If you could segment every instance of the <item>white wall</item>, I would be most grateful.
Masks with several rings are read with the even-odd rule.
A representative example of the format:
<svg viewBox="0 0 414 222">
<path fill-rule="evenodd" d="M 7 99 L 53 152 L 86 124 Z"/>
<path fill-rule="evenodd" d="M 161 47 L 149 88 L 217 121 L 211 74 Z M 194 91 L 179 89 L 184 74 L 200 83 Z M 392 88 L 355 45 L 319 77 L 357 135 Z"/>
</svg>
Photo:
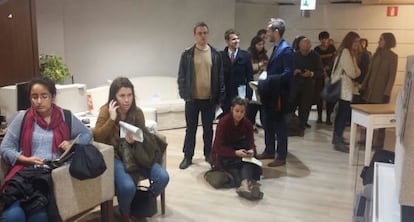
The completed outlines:
<svg viewBox="0 0 414 222">
<path fill-rule="evenodd" d="M 240 40 L 241 38 L 240 46 L 242 49 L 246 49 L 249 47 L 251 39 L 254 37 L 259 29 L 266 29 L 269 19 L 273 17 L 277 17 L 278 6 L 273 4 L 263 4 L 241 3 L 236 3 L 235 22 L 235 28 L 240 34 Z M 272 46 L 268 42 L 265 47 L 269 52 Z"/>
<path fill-rule="evenodd" d="M 396 84 L 401 85 L 403 81 L 406 60 L 406 56 L 414 52 L 414 21 L 412 17 L 413 5 L 399 5 L 399 17 L 386 17 L 386 5 L 326 4 L 319 4 L 310 18 L 301 17 L 298 5 L 290 6 L 281 6 L 266 4 L 237 3 L 233 0 L 65 0 L 36 0 L 39 49 L 40 53 L 53 53 L 62 54 L 77 82 L 86 83 L 88 88 L 102 85 L 108 79 L 121 75 L 129 77 L 143 75 L 159 75 L 176 76 L 180 52 L 193 43 L 192 28 L 196 21 L 205 21 L 210 27 L 210 41 L 217 49 L 223 49 L 225 45 L 223 37 L 224 31 L 229 28 L 236 28 L 241 34 L 241 48 L 246 49 L 258 29 L 265 27 L 270 17 L 281 17 L 287 21 L 286 39 L 291 42 L 295 36 L 301 34 L 309 36 L 313 41 L 314 45 L 318 44 L 317 36 L 320 31 L 328 30 L 338 45 L 345 34 L 350 30 L 355 31 L 369 40 L 369 49 L 374 53 L 379 36 L 383 32 L 393 32 L 397 38 L 397 46 L 394 50 L 399 56 L 398 74 Z M 271 51 L 270 44 L 266 48 Z"/>
<path fill-rule="evenodd" d="M 380 34 L 384 32 L 392 32 L 396 36 L 397 42 L 397 47 L 392 50 L 397 53 L 399 57 L 397 79 L 395 85 L 400 88 L 404 80 L 406 60 L 407 55 L 414 54 L 414 22 L 413 18 L 414 6 L 410 5 L 399 5 L 399 15 L 396 17 L 386 17 L 386 9 L 387 5 L 372 5 L 338 4 L 325 4 L 321 5 L 317 5 L 317 10 L 313 12 L 310 18 L 306 18 L 301 16 L 298 6 L 279 6 L 278 15 L 287 21 L 287 30 L 284 37 L 291 42 L 295 36 L 300 34 L 305 35 L 311 38 L 315 47 L 318 42 L 318 34 L 320 31 L 327 30 L 338 46 L 348 31 L 356 31 L 363 38 L 367 38 L 369 42 L 369 51 L 375 52 Z"/>
<path fill-rule="evenodd" d="M 64 58 L 76 82 L 86 83 L 88 88 L 102 85 L 108 79 L 121 75 L 129 77 L 144 75 L 162 75 L 177 76 L 179 58 L 182 51 L 193 44 L 192 29 L 194 24 L 199 21 L 204 21 L 209 25 L 211 42 L 216 48 L 224 48 L 223 34 L 225 30 L 234 26 L 235 0 L 87 0 L 63 0 L 59 3 L 50 4 L 53 0 L 37 0 L 38 29 L 43 32 L 39 37 L 39 53 L 60 52 L 64 51 Z M 62 27 L 59 23 L 63 24 L 63 36 L 54 34 L 61 32 Z M 63 22 L 50 22 L 59 19 Z"/>
<path fill-rule="evenodd" d="M 36 2 L 37 29 L 38 41 L 39 54 L 45 53 L 46 54 L 53 54 L 58 55 L 64 57 L 65 50 L 64 49 L 64 34 L 63 11 L 63 0 L 41 0 Z"/>
</svg>

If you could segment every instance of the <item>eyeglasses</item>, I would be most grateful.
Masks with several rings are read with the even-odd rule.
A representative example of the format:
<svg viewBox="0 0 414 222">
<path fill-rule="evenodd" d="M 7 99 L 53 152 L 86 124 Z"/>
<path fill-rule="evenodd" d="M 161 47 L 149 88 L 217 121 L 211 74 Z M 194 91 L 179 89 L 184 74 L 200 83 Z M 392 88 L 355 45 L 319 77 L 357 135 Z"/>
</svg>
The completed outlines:
<svg viewBox="0 0 414 222">
<path fill-rule="evenodd" d="M 36 101 L 40 99 L 41 101 L 45 101 L 50 99 L 51 97 L 51 95 L 49 94 L 44 94 L 36 95 L 38 94 L 33 94 L 32 96 L 31 94 L 31 99 L 32 101 Z"/>
</svg>

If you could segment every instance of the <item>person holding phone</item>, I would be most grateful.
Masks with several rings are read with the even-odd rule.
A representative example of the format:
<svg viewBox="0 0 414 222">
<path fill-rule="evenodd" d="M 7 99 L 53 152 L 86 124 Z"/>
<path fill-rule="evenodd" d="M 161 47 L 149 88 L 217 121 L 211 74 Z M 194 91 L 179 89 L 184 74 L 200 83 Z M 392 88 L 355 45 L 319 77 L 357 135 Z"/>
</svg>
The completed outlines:
<svg viewBox="0 0 414 222">
<path fill-rule="evenodd" d="M 253 125 L 245 116 L 247 105 L 247 101 L 237 96 L 233 99 L 230 112 L 221 118 L 216 129 L 216 133 L 211 153 L 211 158 L 214 169 L 223 169 L 232 175 L 235 184 L 239 187 L 236 192 L 240 196 L 250 200 L 259 199 L 263 199 L 263 194 L 260 190 L 257 181 L 262 173 L 261 167 L 252 163 L 243 161 L 242 158 L 252 158 L 256 152 L 253 133 Z"/>
<path fill-rule="evenodd" d="M 300 128 L 303 129 L 312 127 L 308 124 L 309 114 L 311 109 L 314 92 L 315 84 L 315 79 L 323 76 L 323 72 L 322 63 L 320 57 L 318 53 L 311 49 L 311 43 L 310 39 L 304 36 L 300 36 L 296 38 L 298 45 L 296 50 L 295 48 L 294 59 L 294 68 L 293 75 L 295 76 L 296 90 L 293 102 L 293 113 L 298 109 L 298 114 L 300 121 Z"/>
<path fill-rule="evenodd" d="M 150 183 L 149 190 L 153 196 L 158 196 L 165 188 L 169 181 L 169 177 L 168 173 L 159 163 L 155 162 L 150 168 L 143 167 L 137 162 L 138 170 L 133 172 L 129 172 L 128 164 L 131 162 L 122 158 L 121 150 L 128 150 L 119 147 L 130 146 L 125 148 L 135 148 L 133 143 L 140 143 L 134 140 L 132 132 L 128 132 L 124 139 L 119 137 L 120 131 L 119 121 L 123 121 L 143 129 L 145 126 L 145 121 L 143 112 L 140 108 L 136 106 L 135 98 L 134 87 L 128 78 L 122 77 L 117 77 L 111 84 L 107 103 L 101 107 L 93 134 L 96 141 L 114 146 L 115 152 L 115 159 L 114 163 L 115 167 L 115 188 L 118 200 L 120 212 L 122 217 L 122 221 L 129 222 L 134 220 L 130 213 L 130 207 L 137 189 L 137 183 L 135 179 L 136 173 L 149 179 Z M 146 221 L 146 218 L 139 218 L 139 221 Z M 148 156 L 147 150 L 142 153 Z"/>
</svg>

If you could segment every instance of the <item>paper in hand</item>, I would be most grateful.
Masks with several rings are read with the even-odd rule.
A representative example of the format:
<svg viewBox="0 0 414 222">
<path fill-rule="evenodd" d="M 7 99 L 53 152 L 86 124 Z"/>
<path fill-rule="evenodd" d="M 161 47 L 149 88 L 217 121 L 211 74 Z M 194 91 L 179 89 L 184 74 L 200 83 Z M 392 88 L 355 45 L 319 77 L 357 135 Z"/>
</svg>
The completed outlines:
<svg viewBox="0 0 414 222">
<path fill-rule="evenodd" d="M 252 163 L 257 165 L 261 167 L 262 167 L 263 163 L 262 165 L 262 162 L 254 157 L 245 157 L 241 159 L 243 160 L 241 161 Z"/>
<path fill-rule="evenodd" d="M 144 138 L 143 137 L 143 131 L 139 128 L 135 126 L 130 124 L 123 121 L 119 121 L 120 129 L 120 138 L 125 138 L 125 137 L 129 131 L 130 132 L 133 134 L 133 138 L 134 140 L 139 142 L 143 142 Z"/>
<path fill-rule="evenodd" d="M 215 112 L 215 119 L 217 119 L 223 112 L 222 108 L 219 106 L 217 106 Z"/>
</svg>

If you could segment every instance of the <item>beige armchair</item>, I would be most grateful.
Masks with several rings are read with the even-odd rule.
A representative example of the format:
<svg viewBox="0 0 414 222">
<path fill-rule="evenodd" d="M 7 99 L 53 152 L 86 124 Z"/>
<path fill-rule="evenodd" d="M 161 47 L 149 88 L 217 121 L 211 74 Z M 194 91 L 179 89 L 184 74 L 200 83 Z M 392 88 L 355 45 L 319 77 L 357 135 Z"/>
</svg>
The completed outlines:
<svg viewBox="0 0 414 222">
<path fill-rule="evenodd" d="M 71 221 L 99 205 L 101 205 L 101 220 L 106 222 L 113 221 L 113 212 L 114 182 L 114 152 L 113 147 L 102 143 L 94 142 L 93 143 L 102 153 L 104 157 L 107 169 L 102 175 L 96 178 L 84 180 L 79 180 L 70 176 L 69 169 L 69 165 L 62 166 L 52 171 L 52 177 L 57 207 L 60 215 L 63 221 Z M 3 176 L 3 172 L 7 172 L 7 167 L 4 161 L 0 160 L 1 170 L 0 179 L 2 182 Z"/>
</svg>

